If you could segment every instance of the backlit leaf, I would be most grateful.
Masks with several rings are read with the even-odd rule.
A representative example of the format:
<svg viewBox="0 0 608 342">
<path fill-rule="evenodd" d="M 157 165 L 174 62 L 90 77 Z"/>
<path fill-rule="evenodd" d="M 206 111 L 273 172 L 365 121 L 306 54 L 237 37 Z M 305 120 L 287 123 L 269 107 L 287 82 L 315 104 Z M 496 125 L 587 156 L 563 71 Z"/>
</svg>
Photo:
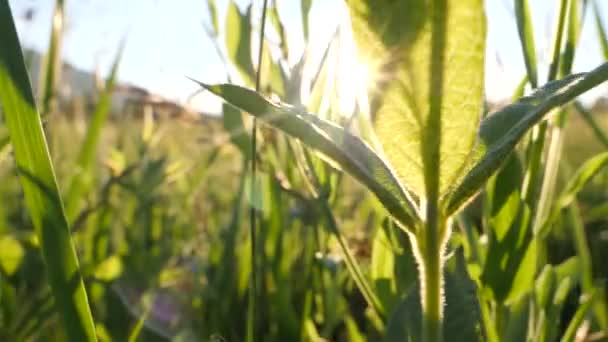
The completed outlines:
<svg viewBox="0 0 608 342">
<path fill-rule="evenodd" d="M 367 66 L 370 81 L 368 85 L 376 132 L 387 159 L 395 169 L 400 180 L 417 195 L 426 196 L 428 191 L 444 193 L 460 178 L 475 144 L 476 134 L 482 110 L 484 72 L 485 20 L 483 0 L 414 1 L 410 0 L 348 0 L 348 4 L 360 62 Z"/>
<path fill-rule="evenodd" d="M 287 134 L 299 139 L 309 147 L 318 151 L 333 165 L 343 169 L 370 189 L 379 199 L 392 216 L 408 229 L 413 229 L 415 225 L 415 210 L 390 167 L 361 139 L 351 134 L 341 127 L 313 115 L 284 104 L 274 103 L 253 91 L 245 88 L 229 84 L 215 85 L 198 84 L 220 97 L 229 104 L 253 115 Z"/>
<path fill-rule="evenodd" d="M 11 11 L 7 0 L 0 0 L 0 101 L 3 111 L 3 117 L 8 128 L 14 155 L 14 159 L 19 176 L 27 208 L 38 236 L 57 310 L 63 320 L 67 338 L 74 341 L 96 341 L 93 321 L 79 267 L 75 248 L 73 244 L 48 149 L 40 117 L 36 107 Z"/>
</svg>

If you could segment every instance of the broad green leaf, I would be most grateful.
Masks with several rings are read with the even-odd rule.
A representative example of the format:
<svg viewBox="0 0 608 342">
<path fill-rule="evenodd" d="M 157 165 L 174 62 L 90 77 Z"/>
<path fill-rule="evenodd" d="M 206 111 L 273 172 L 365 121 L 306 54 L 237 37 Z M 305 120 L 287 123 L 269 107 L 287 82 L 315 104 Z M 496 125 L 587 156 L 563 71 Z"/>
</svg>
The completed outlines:
<svg viewBox="0 0 608 342">
<path fill-rule="evenodd" d="M 244 82 L 249 85 L 254 84 L 254 69 L 251 54 L 251 34 L 252 30 L 251 23 L 251 8 L 250 6 L 245 14 L 241 13 L 238 7 L 233 0 L 229 0 L 226 17 L 225 36 L 227 53 L 229 58 L 236 68 Z"/>
<path fill-rule="evenodd" d="M 25 253 L 21 244 L 17 239 L 10 235 L 6 235 L 0 238 L 0 267 L 6 275 L 11 276 L 16 272 L 20 265 L 23 259 Z"/>
<path fill-rule="evenodd" d="M 53 293 L 57 312 L 62 316 L 68 339 L 74 341 L 96 341 L 93 321 L 79 267 L 76 253 L 70 234 L 41 122 L 36 107 L 16 30 L 8 1 L 0 0 L 0 99 L 14 152 L 14 156 L 24 193 L 27 208 L 41 244 L 41 249 L 48 271 L 49 282 Z"/>
<path fill-rule="evenodd" d="M 539 122 L 553 109 L 567 103 L 588 90 L 602 83 L 608 79 L 608 62 L 587 73 L 572 75 L 558 81 L 550 82 L 532 94 L 490 115 L 481 122 L 478 141 L 472 166 L 462 181 L 446 199 L 446 210 L 449 215 L 457 210 L 477 193 L 486 181 L 496 172 L 526 133 Z"/>
<path fill-rule="evenodd" d="M 538 84 L 537 78 L 538 72 L 537 73 L 536 51 L 534 39 L 533 20 L 530 11 L 528 0 L 515 0 L 514 3 L 515 12 L 519 37 L 521 42 L 528 78 L 533 88 L 536 88 Z"/>
<path fill-rule="evenodd" d="M 391 215 L 401 223 L 407 229 L 415 229 L 415 210 L 406 195 L 391 169 L 365 142 L 332 123 L 284 104 L 274 103 L 253 91 L 237 86 L 228 84 L 218 85 L 209 85 L 198 83 L 204 88 L 215 94 L 231 105 L 253 115 L 287 134 L 299 139 L 309 147 L 318 151 L 334 165 L 343 169 L 370 189 L 378 198 Z"/>
<path fill-rule="evenodd" d="M 348 0 L 352 26 L 360 60 L 368 69 L 371 81 L 368 85 L 376 133 L 385 154 L 401 181 L 418 196 L 435 197 L 446 192 L 461 177 L 474 146 L 478 125 L 482 111 L 483 95 L 485 39 L 486 26 L 483 0 L 446 0 L 442 1 L 404 0 Z M 438 193 L 432 196 L 427 192 Z"/>
</svg>

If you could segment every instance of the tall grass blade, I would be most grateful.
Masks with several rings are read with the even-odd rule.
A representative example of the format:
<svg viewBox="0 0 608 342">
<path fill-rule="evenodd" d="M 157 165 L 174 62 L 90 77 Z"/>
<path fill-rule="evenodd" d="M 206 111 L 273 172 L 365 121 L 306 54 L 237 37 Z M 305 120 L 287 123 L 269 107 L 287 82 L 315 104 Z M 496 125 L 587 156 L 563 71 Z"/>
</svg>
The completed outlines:
<svg viewBox="0 0 608 342">
<path fill-rule="evenodd" d="M 349 248 L 348 248 L 346 240 L 339 230 L 336 223 L 330 207 L 326 199 L 321 199 L 321 205 L 324 216 L 329 229 L 337 240 L 344 255 L 346 264 L 357 286 L 370 306 L 377 314 L 383 318 L 385 318 L 387 313 L 383 304 L 367 280 Z"/>
<path fill-rule="evenodd" d="M 300 0 L 302 25 L 303 28 L 303 32 L 305 40 L 308 40 L 309 36 L 309 24 L 308 19 L 311 7 L 312 7 L 312 0 Z"/>
<path fill-rule="evenodd" d="M 570 179 L 564 189 L 554 202 L 550 213 L 544 222 L 540 231 L 539 234 L 544 235 L 548 234 L 552 224 L 556 222 L 562 210 L 571 205 L 576 198 L 577 195 L 589 181 L 601 171 L 608 163 L 608 152 L 597 155 L 586 161 L 575 173 Z"/>
<path fill-rule="evenodd" d="M 216 0 L 207 0 L 207 8 L 209 12 L 211 19 L 212 26 L 216 35 L 219 31 L 219 24 L 218 20 L 217 7 L 215 1 Z"/>
<path fill-rule="evenodd" d="M 259 287 L 258 283 L 259 279 L 259 273 L 263 273 L 263 269 L 264 265 L 259 265 L 258 246 L 260 244 L 264 246 L 265 241 L 258 241 L 257 224 L 257 215 L 256 208 L 253 204 L 249 210 L 250 216 L 251 257 L 251 273 L 250 290 L 248 298 L 249 307 L 248 308 L 247 340 L 253 342 L 261 339 L 262 335 L 257 326 L 259 309 L 258 292 Z M 259 33 L 258 55 L 256 72 L 255 77 L 255 91 L 259 93 L 261 85 L 261 78 L 264 49 L 264 44 L 265 30 L 267 14 L 268 0 L 263 0 L 261 23 Z M 257 195 L 260 189 L 256 189 L 257 181 L 257 162 L 256 158 L 257 148 L 257 118 L 254 116 L 252 124 L 250 159 L 251 173 L 251 180 L 250 191 L 252 202 L 254 204 L 253 196 Z M 251 17 L 251 7 L 248 8 L 248 17 Z M 265 254 L 262 248 L 262 256 Z M 261 259 L 262 264 L 264 259 Z"/>
<path fill-rule="evenodd" d="M 245 84 L 250 85 L 254 85 L 254 70 L 251 53 L 251 34 L 252 30 L 251 23 L 251 7 L 248 8 L 246 13 L 242 14 L 234 1 L 230 0 L 228 4 L 225 27 L 226 50 L 230 60 L 236 68 Z"/>
<path fill-rule="evenodd" d="M 565 211 L 566 222 L 570 226 L 573 243 L 579 260 L 579 269 L 580 283 L 584 294 L 589 295 L 595 293 L 597 300 L 592 301 L 592 309 L 595 315 L 595 320 L 603 331 L 608 331 L 608 303 L 605 299 L 604 290 L 596 291 L 596 287 L 593 283 L 593 262 L 591 249 L 587 240 L 587 234 L 584 223 L 581 216 L 580 210 L 577 203 L 572 203 Z"/>
<path fill-rule="evenodd" d="M 14 151 L 14 155 L 24 192 L 27 205 L 41 245 L 42 253 L 48 269 L 48 277 L 58 310 L 62 316 L 68 339 L 72 341 L 96 341 L 96 335 L 85 289 L 79 269 L 76 253 L 69 230 L 40 119 L 36 109 L 35 103 L 8 1 L 0 0 L 0 98 Z"/>
<path fill-rule="evenodd" d="M 576 333 L 580 325 L 582 324 L 584 319 L 592 304 L 595 299 L 595 293 L 599 290 L 595 289 L 591 294 L 585 295 L 581 298 L 581 303 L 571 320 L 567 327 L 565 332 L 560 340 L 560 341 L 565 342 L 576 341 Z"/>
<path fill-rule="evenodd" d="M 596 29 L 598 33 L 598 37 L 600 45 L 602 49 L 604 60 L 608 60 L 608 38 L 606 28 L 604 27 L 603 20 L 602 16 L 600 12 L 600 7 L 597 1 L 594 1 L 593 6 L 594 4 L 594 9 Z"/>
<path fill-rule="evenodd" d="M 269 16 L 270 20 L 279 36 L 279 44 L 283 60 L 288 60 L 289 51 L 288 44 L 288 40 L 285 28 L 280 18 L 277 6 L 277 2 L 273 1 L 269 9 Z"/>
<path fill-rule="evenodd" d="M 45 58 L 44 83 L 42 87 L 42 115 L 45 116 L 50 113 L 53 104 L 56 87 L 60 75 L 62 59 L 61 58 L 61 48 L 64 24 L 64 0 L 56 0 L 52 20 L 51 34 L 50 38 L 49 47 Z"/>
<path fill-rule="evenodd" d="M 608 135 L 600 125 L 595 118 L 591 112 L 584 107 L 581 103 L 577 101 L 574 106 L 576 110 L 581 116 L 583 119 L 591 128 L 598 141 L 608 149 Z"/>
<path fill-rule="evenodd" d="M 89 182 L 85 179 L 89 176 L 96 157 L 97 147 L 99 143 L 102 130 L 107 120 L 111 107 L 112 95 L 116 81 L 118 72 L 118 67 L 120 63 L 124 49 L 125 41 L 123 40 L 115 57 L 104 89 L 91 119 L 84 139 L 82 147 L 78 155 L 76 166 L 76 172 L 73 177 L 69 186 L 66 201 L 66 213 L 70 223 L 74 219 L 77 214 L 78 206 L 80 202 L 81 195 L 87 191 L 86 187 Z"/>
<path fill-rule="evenodd" d="M 538 87 L 538 76 L 534 35 L 533 23 L 530 11 L 530 8 L 528 0 L 515 0 L 515 9 L 516 21 L 520 40 L 523 52 L 524 60 L 527 72 L 529 82 L 533 88 Z"/>
</svg>

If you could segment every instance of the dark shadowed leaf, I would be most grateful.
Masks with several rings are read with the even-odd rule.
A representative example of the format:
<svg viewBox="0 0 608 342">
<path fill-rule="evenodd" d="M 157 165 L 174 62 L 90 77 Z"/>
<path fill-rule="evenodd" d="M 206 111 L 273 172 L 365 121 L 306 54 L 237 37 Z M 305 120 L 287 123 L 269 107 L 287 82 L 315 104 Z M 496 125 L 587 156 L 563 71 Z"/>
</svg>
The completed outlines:
<svg viewBox="0 0 608 342">
<path fill-rule="evenodd" d="M 467 276 L 465 263 L 463 255 L 459 250 L 447 265 L 445 275 L 445 294 L 446 302 L 444 324 L 444 341 L 483 341 L 479 303 L 477 299 L 475 283 Z M 389 318 L 386 329 L 384 341 L 388 342 L 407 341 L 415 342 L 421 340 L 421 311 L 419 289 L 417 285 L 412 287 L 407 296 L 395 309 Z"/>
<path fill-rule="evenodd" d="M 516 299 L 526 292 L 531 286 L 534 279 L 536 263 L 535 261 L 536 253 L 535 245 L 529 227 L 530 212 L 525 203 L 521 198 L 519 189 L 523 178 L 523 168 L 516 154 L 512 154 L 499 173 L 490 179 L 487 190 L 488 201 L 491 207 L 489 223 L 490 227 L 488 250 L 481 277 L 481 281 L 485 294 L 497 302 L 503 302 Z"/>
<path fill-rule="evenodd" d="M 524 135 L 535 125 L 545 118 L 546 114 L 555 108 L 565 104 L 592 88 L 602 83 L 608 79 L 608 62 L 590 72 L 569 76 L 561 80 L 550 82 L 531 95 L 523 98 L 516 102 L 490 115 L 482 121 L 479 133 L 475 162 L 463 180 L 445 200 L 447 213 L 450 214 L 457 210 L 478 192 L 485 182 L 496 172 Z"/>
</svg>

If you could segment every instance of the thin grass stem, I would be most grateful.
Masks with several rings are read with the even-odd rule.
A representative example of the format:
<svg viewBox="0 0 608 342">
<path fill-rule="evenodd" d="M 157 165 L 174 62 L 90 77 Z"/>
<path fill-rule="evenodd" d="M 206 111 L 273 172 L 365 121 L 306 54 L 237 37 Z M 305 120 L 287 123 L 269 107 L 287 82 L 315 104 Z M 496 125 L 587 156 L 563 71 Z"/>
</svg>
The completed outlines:
<svg viewBox="0 0 608 342">
<path fill-rule="evenodd" d="M 258 291 L 258 271 L 257 254 L 258 252 L 256 207 L 252 205 L 250 208 L 250 224 L 251 246 L 251 274 L 249 300 L 249 314 L 247 326 L 247 340 L 251 342 L 261 339 L 261 335 L 258 335 L 257 327 L 258 305 L 256 298 Z M 261 23 L 259 35 L 259 46 L 257 63 L 255 88 L 256 92 L 260 92 L 264 42 L 264 38 L 268 0 L 263 0 Z M 257 146 L 257 120 L 254 116 L 252 126 L 251 161 L 250 159 L 251 175 L 250 193 L 252 197 L 259 190 L 256 186 L 257 176 L 257 162 L 256 158 Z"/>
</svg>

